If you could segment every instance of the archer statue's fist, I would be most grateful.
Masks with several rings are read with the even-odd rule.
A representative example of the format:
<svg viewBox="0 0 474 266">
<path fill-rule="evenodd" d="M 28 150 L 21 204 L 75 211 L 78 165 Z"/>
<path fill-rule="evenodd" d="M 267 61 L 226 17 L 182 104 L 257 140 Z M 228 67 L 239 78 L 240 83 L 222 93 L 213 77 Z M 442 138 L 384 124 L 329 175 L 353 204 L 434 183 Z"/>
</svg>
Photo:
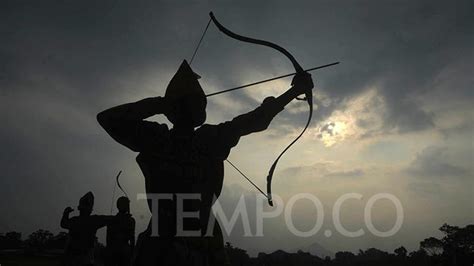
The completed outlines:
<svg viewBox="0 0 474 266">
<path fill-rule="evenodd" d="M 64 210 L 64 214 L 68 214 L 74 211 L 74 209 L 70 207 L 66 207 Z"/>
<path fill-rule="evenodd" d="M 302 72 L 304 73 L 297 73 L 294 77 L 292 81 L 292 84 L 295 89 L 300 93 L 298 94 L 303 94 L 310 90 L 314 88 L 314 86 L 312 78 L 310 74 L 306 72 Z"/>
</svg>

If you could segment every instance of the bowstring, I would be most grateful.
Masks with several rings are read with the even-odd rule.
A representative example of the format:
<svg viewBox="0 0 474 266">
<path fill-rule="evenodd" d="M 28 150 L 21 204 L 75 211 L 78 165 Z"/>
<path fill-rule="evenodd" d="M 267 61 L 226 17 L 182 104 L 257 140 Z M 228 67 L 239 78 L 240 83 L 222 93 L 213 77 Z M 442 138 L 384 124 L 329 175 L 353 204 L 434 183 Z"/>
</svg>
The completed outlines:
<svg viewBox="0 0 474 266">
<path fill-rule="evenodd" d="M 204 30 L 198 43 L 195 48 L 192 56 L 190 60 L 189 65 L 191 65 L 203 40 L 205 35 L 206 35 L 208 29 L 211 22 L 211 20 L 210 18 Z"/>
<path fill-rule="evenodd" d="M 250 178 L 246 175 L 235 165 L 228 159 L 225 159 L 235 170 L 251 184 L 263 195 L 268 199 L 268 195 L 253 182 L 252 182 Z M 190 60 L 189 65 L 191 65 L 197 53 L 204 38 L 206 34 L 210 24 L 212 20 L 212 18 L 210 18 L 202 34 L 200 39 L 195 48 L 192 56 Z"/>
<path fill-rule="evenodd" d="M 252 182 L 250 178 L 246 175 L 236 166 L 228 159 L 225 160 L 238 172 L 250 183 L 263 195 L 268 199 L 268 195 L 261 190 L 254 182 Z"/>
</svg>

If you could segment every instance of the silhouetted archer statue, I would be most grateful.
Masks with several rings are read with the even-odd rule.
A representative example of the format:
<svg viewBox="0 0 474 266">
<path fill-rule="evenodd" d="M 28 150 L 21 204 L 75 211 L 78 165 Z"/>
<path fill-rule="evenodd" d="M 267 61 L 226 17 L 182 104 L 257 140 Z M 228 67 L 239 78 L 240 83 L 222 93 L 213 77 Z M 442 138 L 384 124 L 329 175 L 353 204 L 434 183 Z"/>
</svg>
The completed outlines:
<svg viewBox="0 0 474 266">
<path fill-rule="evenodd" d="M 116 205 L 119 212 L 115 216 L 115 221 L 107 226 L 106 246 L 106 266 L 126 266 L 130 265 L 135 245 L 135 221 L 130 212 L 130 201 L 127 197 L 123 196 L 117 199 Z"/>
<path fill-rule="evenodd" d="M 205 237 L 208 221 L 212 214 L 211 209 L 215 199 L 220 195 L 223 183 L 224 171 L 223 162 L 242 136 L 265 130 L 275 116 L 290 102 L 298 96 L 313 88 L 311 76 L 307 73 L 302 73 L 295 76 L 292 87 L 277 98 L 271 97 L 266 98 L 260 107 L 248 113 L 238 116 L 230 121 L 215 125 L 204 124 L 206 117 L 206 97 L 198 81 L 199 76 L 193 72 L 187 62 L 183 61 L 179 69 L 169 83 L 164 97 L 153 97 L 111 108 L 98 114 L 97 118 L 100 124 L 113 139 L 132 150 L 139 153 L 136 159 L 144 175 L 147 193 L 165 193 L 174 195 L 172 199 L 160 201 L 158 208 L 158 221 L 151 220 L 147 229 L 139 238 L 137 245 L 136 265 L 228 265 L 221 230 L 217 222 L 211 237 Z M 200 200 L 184 200 L 184 211 L 199 211 L 199 219 L 183 219 L 183 230 L 200 230 L 200 237 L 177 236 L 176 193 L 191 193 L 199 195 Z M 173 125 L 170 130 L 167 125 L 144 120 L 158 114 L 164 114 Z M 152 223 L 158 223 L 159 237 L 151 237 Z M 148 201 L 150 210 L 152 202 Z"/>
<path fill-rule="evenodd" d="M 64 264 L 68 266 L 75 266 L 94 265 L 94 249 L 96 241 L 96 234 L 97 230 L 113 222 L 114 222 L 114 216 L 100 215 L 91 215 L 94 203 L 94 197 L 92 192 L 87 192 L 84 196 L 80 198 L 78 209 L 80 213 L 79 216 L 69 217 L 69 214 L 74 210 L 70 207 L 65 208 L 60 224 L 62 228 L 69 230 L 69 240 L 65 250 Z"/>
</svg>

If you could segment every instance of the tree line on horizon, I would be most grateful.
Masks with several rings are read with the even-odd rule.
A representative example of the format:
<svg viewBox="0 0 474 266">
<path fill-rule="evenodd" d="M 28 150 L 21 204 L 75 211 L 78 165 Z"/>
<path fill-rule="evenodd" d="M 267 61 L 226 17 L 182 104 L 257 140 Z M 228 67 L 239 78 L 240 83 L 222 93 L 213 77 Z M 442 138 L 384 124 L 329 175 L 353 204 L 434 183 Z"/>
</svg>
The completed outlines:
<svg viewBox="0 0 474 266">
<path fill-rule="evenodd" d="M 334 258 L 328 257 L 323 258 L 301 251 L 294 253 L 289 253 L 279 250 L 269 254 L 259 253 L 257 257 L 251 258 L 244 249 L 238 248 L 227 242 L 225 246 L 232 266 L 261 266 L 265 265 L 282 266 L 296 265 L 301 266 L 364 266 L 379 265 L 396 266 L 400 265 L 427 266 L 474 266 L 474 224 L 461 227 L 445 224 L 438 229 L 444 234 L 442 238 L 429 237 L 420 242 L 420 249 L 409 252 L 402 246 L 397 248 L 391 253 L 373 248 L 365 250 L 359 250 L 357 254 L 347 251 L 340 251 L 336 253 Z M 49 231 L 40 229 L 32 233 L 23 241 L 21 233 L 12 231 L 0 235 L 0 265 L 5 252 L 9 250 L 22 250 L 15 256 L 24 256 L 43 253 L 47 251 L 64 249 L 67 242 L 68 236 L 66 232 L 60 232 L 55 235 Z M 104 247 L 101 243 L 97 241 L 98 255 Z"/>
</svg>

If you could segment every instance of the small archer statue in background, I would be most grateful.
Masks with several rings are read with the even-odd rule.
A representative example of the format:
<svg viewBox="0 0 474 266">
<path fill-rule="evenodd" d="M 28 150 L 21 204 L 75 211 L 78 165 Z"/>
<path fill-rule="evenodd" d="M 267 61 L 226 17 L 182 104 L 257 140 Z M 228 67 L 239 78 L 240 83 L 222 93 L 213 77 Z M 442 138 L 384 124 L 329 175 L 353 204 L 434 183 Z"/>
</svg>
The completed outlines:
<svg viewBox="0 0 474 266">
<path fill-rule="evenodd" d="M 69 214 L 74 210 L 70 207 L 65 208 L 60 224 L 62 228 L 69 230 L 69 240 L 65 250 L 64 266 L 83 266 L 94 265 L 94 251 L 97 239 L 96 234 L 97 230 L 114 222 L 114 216 L 104 215 L 92 215 L 92 213 L 94 202 L 94 196 L 91 192 L 87 192 L 84 196 L 80 198 L 78 209 L 80 213 L 79 216 L 69 217 Z"/>
<path fill-rule="evenodd" d="M 118 198 L 116 204 L 118 212 L 115 216 L 115 221 L 107 226 L 106 245 L 106 257 L 105 266 L 126 266 L 130 265 L 135 245 L 135 220 L 130 213 L 130 201 L 127 197 L 123 196 Z"/>
</svg>

